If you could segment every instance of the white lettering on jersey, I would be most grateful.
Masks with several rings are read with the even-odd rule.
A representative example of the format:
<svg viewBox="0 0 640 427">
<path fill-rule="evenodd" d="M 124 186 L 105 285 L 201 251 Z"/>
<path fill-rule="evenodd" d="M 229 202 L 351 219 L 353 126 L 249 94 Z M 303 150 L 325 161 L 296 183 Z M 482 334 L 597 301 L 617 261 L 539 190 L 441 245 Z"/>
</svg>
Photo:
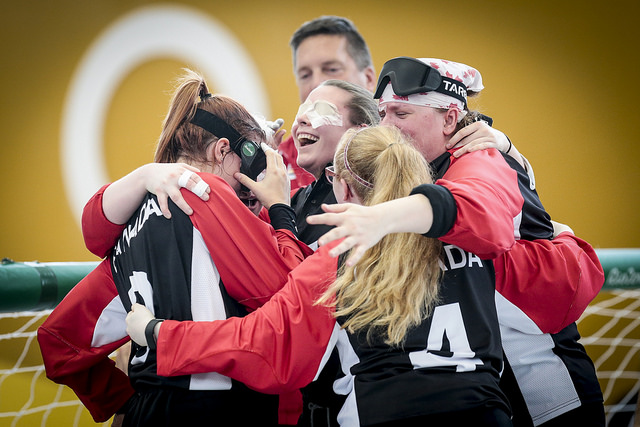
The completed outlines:
<svg viewBox="0 0 640 427">
<path fill-rule="evenodd" d="M 141 208 L 138 216 L 133 224 L 130 224 L 123 230 L 122 237 L 116 244 L 114 250 L 114 258 L 122 254 L 130 245 L 131 240 L 135 238 L 151 215 L 162 216 L 162 213 L 154 198 L 150 198 Z M 115 261 L 112 265 L 116 266 Z"/>
<path fill-rule="evenodd" d="M 483 268 L 482 260 L 477 255 L 467 251 L 464 251 L 460 248 L 454 245 L 444 245 L 443 247 L 447 262 L 446 264 L 440 263 L 441 268 L 445 271 L 469 267 L 472 267 L 475 263 L 479 267 Z"/>
</svg>

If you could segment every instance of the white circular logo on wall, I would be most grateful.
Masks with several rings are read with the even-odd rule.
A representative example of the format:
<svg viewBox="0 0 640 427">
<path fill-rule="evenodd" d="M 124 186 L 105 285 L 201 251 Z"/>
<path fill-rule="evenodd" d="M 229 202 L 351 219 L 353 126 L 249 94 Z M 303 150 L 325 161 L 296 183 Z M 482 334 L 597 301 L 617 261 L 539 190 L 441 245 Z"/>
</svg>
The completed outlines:
<svg viewBox="0 0 640 427">
<path fill-rule="evenodd" d="M 64 106 L 61 136 L 61 157 L 65 189 L 74 215 L 79 224 L 84 205 L 99 187 L 110 181 L 107 175 L 102 149 L 105 119 L 112 97 L 121 82 L 135 67 L 151 59 L 164 58 L 175 58 L 197 67 L 212 81 L 212 85 L 240 102 L 250 111 L 269 117 L 267 97 L 256 67 L 244 48 L 224 26 L 202 13 L 180 6 L 153 6 L 139 9 L 123 17 L 106 30 L 91 47 L 82 60 L 72 79 Z"/>
</svg>

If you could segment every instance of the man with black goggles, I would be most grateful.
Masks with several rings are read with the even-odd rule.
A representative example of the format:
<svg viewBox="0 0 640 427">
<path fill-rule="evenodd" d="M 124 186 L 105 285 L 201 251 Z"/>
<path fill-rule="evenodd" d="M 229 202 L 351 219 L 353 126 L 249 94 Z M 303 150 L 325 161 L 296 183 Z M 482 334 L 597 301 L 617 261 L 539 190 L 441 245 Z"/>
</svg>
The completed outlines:
<svg viewBox="0 0 640 427">
<path fill-rule="evenodd" d="M 442 94 L 451 96 L 464 103 L 466 108 L 467 96 L 467 87 L 462 82 L 446 76 L 441 75 L 436 69 L 422 61 L 408 57 L 397 57 L 386 62 L 384 65 L 379 77 L 376 91 L 374 95 L 374 99 L 379 99 L 387 85 L 390 82 L 395 93 L 401 96 L 434 91 Z"/>
</svg>

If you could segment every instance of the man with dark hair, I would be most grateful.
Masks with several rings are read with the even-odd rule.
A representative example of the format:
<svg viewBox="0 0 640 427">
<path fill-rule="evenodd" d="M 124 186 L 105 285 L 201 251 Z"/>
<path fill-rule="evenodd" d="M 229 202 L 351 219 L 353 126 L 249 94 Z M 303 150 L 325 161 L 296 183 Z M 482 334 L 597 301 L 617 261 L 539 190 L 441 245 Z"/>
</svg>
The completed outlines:
<svg viewBox="0 0 640 427">
<path fill-rule="evenodd" d="M 323 16 L 313 20 L 305 22 L 293 35 L 290 41 L 293 61 L 294 73 L 299 90 L 300 102 L 304 101 L 310 92 L 322 82 L 329 79 L 335 79 L 344 80 L 358 85 L 372 91 L 375 86 L 377 77 L 372 62 L 370 51 L 365 41 L 351 21 L 346 18 L 335 16 Z"/>
<path fill-rule="evenodd" d="M 370 51 L 365 41 L 353 23 L 347 18 L 336 16 L 322 16 L 303 24 L 295 31 L 289 43 L 292 49 L 293 68 L 301 103 L 305 101 L 310 92 L 323 82 L 330 79 L 344 80 L 362 87 L 371 91 L 375 88 L 377 77 L 372 62 Z M 314 181 L 314 177 L 296 164 L 297 152 L 291 136 L 280 144 L 279 149 L 289 170 L 292 190 L 307 185 Z"/>
</svg>

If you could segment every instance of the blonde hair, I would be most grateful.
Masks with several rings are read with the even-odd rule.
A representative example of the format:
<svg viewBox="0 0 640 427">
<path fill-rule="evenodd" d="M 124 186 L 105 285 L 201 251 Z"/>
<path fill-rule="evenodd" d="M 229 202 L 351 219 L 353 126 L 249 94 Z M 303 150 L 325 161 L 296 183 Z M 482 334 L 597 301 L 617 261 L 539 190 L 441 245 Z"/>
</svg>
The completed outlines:
<svg viewBox="0 0 640 427">
<path fill-rule="evenodd" d="M 342 326 L 350 332 L 366 332 L 367 340 L 380 335 L 388 345 L 401 346 L 410 328 L 418 326 L 430 314 L 438 300 L 438 291 L 441 272 L 439 261 L 441 242 L 413 233 L 389 234 L 367 251 L 354 267 L 341 266 L 336 280 L 316 302 L 335 307 L 335 316 L 345 318 Z M 379 126 L 346 132 L 338 145 L 334 165 L 337 179 L 344 179 L 365 205 L 373 205 L 409 195 L 411 190 L 417 185 L 433 182 L 429 166 L 423 157 L 412 145 L 408 143 L 396 128 Z M 348 167 L 345 162 L 346 154 Z"/>
<path fill-rule="evenodd" d="M 204 79 L 199 73 L 185 68 L 182 75 L 177 80 L 167 115 L 164 120 L 161 133 L 156 149 L 154 162 L 169 163 L 177 162 L 181 157 L 195 162 L 207 162 L 206 150 L 210 143 L 216 142 L 219 138 L 200 127 L 191 123 L 197 109 L 203 109 L 215 115 L 224 121 L 238 132 L 241 136 L 259 143 L 265 140 L 265 134 L 256 120 L 241 104 L 231 98 L 220 95 L 211 95 Z"/>
</svg>

